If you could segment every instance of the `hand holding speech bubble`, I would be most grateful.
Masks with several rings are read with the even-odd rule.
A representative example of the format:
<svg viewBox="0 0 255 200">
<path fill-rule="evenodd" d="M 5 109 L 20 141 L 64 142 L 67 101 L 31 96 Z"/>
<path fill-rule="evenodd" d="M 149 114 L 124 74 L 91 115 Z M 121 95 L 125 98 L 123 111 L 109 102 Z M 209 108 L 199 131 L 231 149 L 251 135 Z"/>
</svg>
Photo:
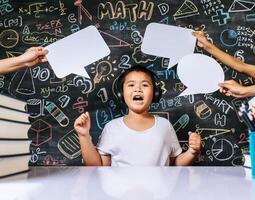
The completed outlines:
<svg viewBox="0 0 255 200">
<path fill-rule="evenodd" d="M 182 82 L 187 88 L 187 89 L 182 92 L 179 96 L 181 96 L 195 94 L 211 93 L 217 91 L 219 88 L 218 84 L 224 81 L 224 72 L 221 66 L 217 61 L 210 57 L 205 55 L 196 53 L 197 54 L 190 54 L 183 57 L 179 62 L 177 68 L 177 73 L 179 78 Z"/>
<path fill-rule="evenodd" d="M 196 45 L 196 38 L 192 34 L 193 29 L 188 29 L 174 26 L 156 23 L 150 23 L 146 28 L 143 40 L 141 47 L 141 51 L 146 54 L 152 55 L 160 57 L 171 58 L 169 63 L 168 68 L 175 66 L 183 56 L 193 53 Z"/>
<path fill-rule="evenodd" d="M 86 66 L 93 63 L 110 54 L 110 50 L 102 37 L 96 27 L 91 25 L 62 39 L 59 40 L 45 47 L 49 51 L 46 57 L 52 68 L 58 78 L 62 78 L 72 73 L 90 78 L 84 68 Z"/>
</svg>

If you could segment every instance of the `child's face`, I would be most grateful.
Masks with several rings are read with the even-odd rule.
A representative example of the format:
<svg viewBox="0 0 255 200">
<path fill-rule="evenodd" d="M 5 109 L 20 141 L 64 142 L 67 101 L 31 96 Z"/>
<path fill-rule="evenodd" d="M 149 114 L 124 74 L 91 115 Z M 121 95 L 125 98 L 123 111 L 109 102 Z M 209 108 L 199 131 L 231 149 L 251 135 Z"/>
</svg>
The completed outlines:
<svg viewBox="0 0 255 200">
<path fill-rule="evenodd" d="M 127 105 L 130 111 L 132 111 L 136 113 L 140 113 L 147 112 L 153 98 L 153 84 L 150 76 L 146 73 L 137 71 L 133 71 L 128 74 L 125 78 L 123 85 L 123 93 L 125 102 Z"/>
</svg>

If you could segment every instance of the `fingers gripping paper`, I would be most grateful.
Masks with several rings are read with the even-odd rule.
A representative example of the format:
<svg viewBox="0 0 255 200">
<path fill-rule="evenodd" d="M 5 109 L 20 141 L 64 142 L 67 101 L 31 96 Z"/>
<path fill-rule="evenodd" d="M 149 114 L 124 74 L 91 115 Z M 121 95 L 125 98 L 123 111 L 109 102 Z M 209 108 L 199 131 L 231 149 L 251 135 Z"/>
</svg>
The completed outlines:
<svg viewBox="0 0 255 200">
<path fill-rule="evenodd" d="M 86 66 L 110 54 L 110 50 L 104 40 L 95 26 L 90 26 L 83 29 L 60 40 L 59 40 L 52 44 L 45 47 L 49 52 L 47 55 L 47 59 L 55 73 L 58 78 L 62 78 L 72 73 L 90 78 L 84 68 Z"/>
</svg>

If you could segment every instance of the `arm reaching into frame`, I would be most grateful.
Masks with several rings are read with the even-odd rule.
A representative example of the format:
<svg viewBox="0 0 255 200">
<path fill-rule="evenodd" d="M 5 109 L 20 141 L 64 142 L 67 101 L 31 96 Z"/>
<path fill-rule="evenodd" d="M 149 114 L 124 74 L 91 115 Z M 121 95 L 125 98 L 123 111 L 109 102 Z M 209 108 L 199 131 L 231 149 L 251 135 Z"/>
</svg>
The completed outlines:
<svg viewBox="0 0 255 200">
<path fill-rule="evenodd" d="M 17 57 L 8 58 L 0 60 L 0 74 L 6 74 L 12 72 L 13 72 L 24 67 L 31 67 L 38 63 L 47 61 L 46 57 L 44 56 L 49 52 L 46 50 L 42 48 L 44 47 L 31 47 L 25 52 L 21 55 Z"/>
<path fill-rule="evenodd" d="M 209 42 L 203 31 L 195 31 L 191 34 L 197 38 L 197 45 L 201 48 L 202 48 L 226 65 L 235 70 L 239 72 L 244 73 L 254 78 L 255 78 L 255 65 L 248 64 L 243 62 L 236 58 L 226 53 L 217 47 L 213 44 Z"/>
</svg>

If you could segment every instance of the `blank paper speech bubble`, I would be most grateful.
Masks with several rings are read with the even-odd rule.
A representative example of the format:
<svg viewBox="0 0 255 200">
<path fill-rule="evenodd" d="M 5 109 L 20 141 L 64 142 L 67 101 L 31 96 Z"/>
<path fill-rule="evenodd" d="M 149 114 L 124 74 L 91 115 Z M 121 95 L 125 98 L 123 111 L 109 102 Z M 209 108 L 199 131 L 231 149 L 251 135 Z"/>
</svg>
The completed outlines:
<svg viewBox="0 0 255 200">
<path fill-rule="evenodd" d="M 193 53 L 196 43 L 196 38 L 192 34 L 193 29 L 188 29 L 174 26 L 156 23 L 150 23 L 146 28 L 146 29 L 141 47 L 141 51 L 146 54 L 152 55 L 160 57 L 170 58 L 170 63 L 169 61 L 168 69 L 173 66 L 176 65 L 183 56 Z"/>
<path fill-rule="evenodd" d="M 47 55 L 47 59 L 55 73 L 58 78 L 62 78 L 72 73 L 90 78 L 84 68 L 86 66 L 110 54 L 110 50 L 104 40 L 95 26 L 90 26 L 85 28 L 62 39 L 57 41 L 56 42 L 45 47 L 49 52 Z"/>
<path fill-rule="evenodd" d="M 224 73 L 222 68 L 218 62 L 212 58 L 208 56 L 201 54 L 191 54 L 183 57 L 179 62 L 177 68 L 177 72 L 178 76 L 182 82 L 187 88 L 186 90 L 182 92 L 179 96 L 195 94 L 204 93 L 211 93 L 217 91 L 219 88 L 218 84 L 224 81 Z"/>
</svg>

